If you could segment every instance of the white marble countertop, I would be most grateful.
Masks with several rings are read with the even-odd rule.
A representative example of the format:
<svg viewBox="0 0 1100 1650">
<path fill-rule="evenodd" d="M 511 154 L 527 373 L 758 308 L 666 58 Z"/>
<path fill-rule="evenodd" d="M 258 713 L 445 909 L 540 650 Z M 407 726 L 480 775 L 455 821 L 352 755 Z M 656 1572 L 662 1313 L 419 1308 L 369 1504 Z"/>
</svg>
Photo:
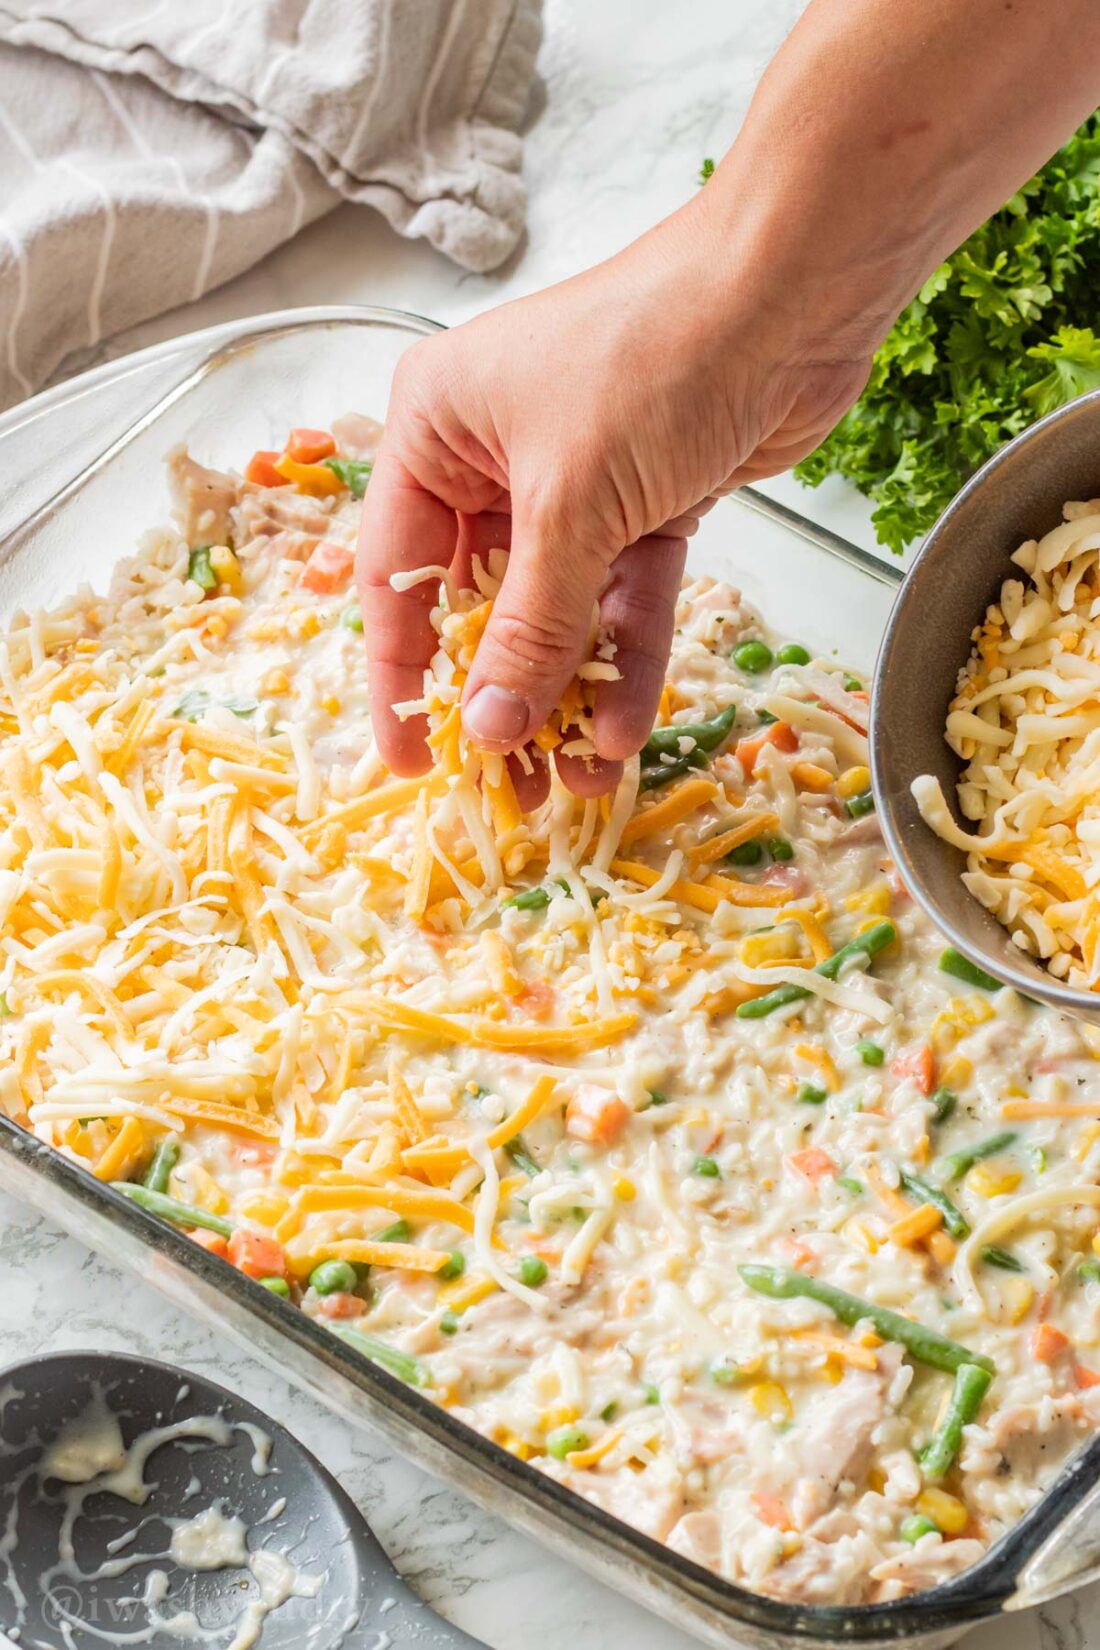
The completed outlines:
<svg viewBox="0 0 1100 1650">
<path fill-rule="evenodd" d="M 365 301 L 411 309 L 450 323 L 561 278 L 619 247 L 690 193 L 703 155 L 721 153 L 734 134 L 759 72 L 799 8 L 798 0 L 698 0 L 688 9 L 652 0 L 548 0 L 543 89 L 532 112 L 526 168 L 531 194 L 528 242 L 503 270 L 488 278 L 463 274 L 421 243 L 406 243 L 366 209 L 340 208 L 251 272 L 197 303 L 139 328 L 95 352 L 95 361 L 203 326 L 284 306 Z M 113 1348 L 169 1359 L 235 1388 L 288 1426 L 339 1476 L 412 1586 L 443 1613 L 498 1650 L 687 1650 L 697 1641 L 633 1606 L 394 1455 L 374 1436 L 348 1427 L 237 1349 L 12 1200 L 0 1194 L 0 1363 L 66 1347 Z M 1038 1612 L 979 1629 L 967 1642 L 980 1650 L 1100 1650 L 1100 1593 L 1096 1589 Z"/>
</svg>

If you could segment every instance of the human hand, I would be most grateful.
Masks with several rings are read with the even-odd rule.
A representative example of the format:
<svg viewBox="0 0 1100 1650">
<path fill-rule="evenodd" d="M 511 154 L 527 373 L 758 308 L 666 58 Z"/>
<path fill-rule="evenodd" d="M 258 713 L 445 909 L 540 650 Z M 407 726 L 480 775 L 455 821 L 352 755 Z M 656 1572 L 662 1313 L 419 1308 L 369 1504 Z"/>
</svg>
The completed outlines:
<svg viewBox="0 0 1100 1650">
<path fill-rule="evenodd" d="M 497 546 L 510 550 L 506 576 L 463 692 L 463 725 L 473 742 L 487 751 L 514 752 L 540 729 L 585 655 L 594 606 L 617 647 L 618 680 L 599 684 L 594 720 L 595 763 L 559 757 L 561 777 L 579 795 L 606 792 L 651 731 L 663 683 L 688 538 L 716 499 L 743 483 L 783 470 L 816 446 L 863 387 L 870 351 L 837 361 L 805 359 L 798 335 L 746 286 L 719 305 L 706 244 L 716 233 L 701 210 L 687 208 L 619 256 L 574 279 L 418 344 L 402 358 L 363 514 L 357 571 L 370 666 L 372 715 L 381 753 L 396 774 L 416 774 L 429 765 L 423 717 L 398 718 L 392 706 L 421 696 L 424 670 L 437 644 L 429 619 L 438 588 L 433 580 L 395 592 L 390 576 L 435 564 L 450 567 L 467 583 L 470 556 Z M 511 766 L 524 805 L 531 806 L 546 792 L 541 762 L 534 778 Z"/>
</svg>

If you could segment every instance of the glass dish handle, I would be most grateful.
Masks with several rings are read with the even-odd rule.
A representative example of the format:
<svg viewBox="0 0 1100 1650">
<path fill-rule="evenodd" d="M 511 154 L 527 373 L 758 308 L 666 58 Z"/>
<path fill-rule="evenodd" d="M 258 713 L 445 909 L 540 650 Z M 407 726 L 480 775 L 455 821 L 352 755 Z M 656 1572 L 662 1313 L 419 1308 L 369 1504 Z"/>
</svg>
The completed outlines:
<svg viewBox="0 0 1100 1650">
<path fill-rule="evenodd" d="M 1004 1603 L 1004 1610 L 1018 1611 L 1042 1604 L 1100 1578 L 1100 1481 L 1096 1481 L 1068 1515 L 1062 1520 L 1017 1574 L 1014 1591 Z"/>
<path fill-rule="evenodd" d="M 901 585 L 907 569 L 901 564 L 886 560 L 858 546 L 825 526 L 812 522 L 781 502 L 751 486 L 742 486 L 728 496 L 741 507 L 780 523 L 791 532 L 832 556 L 855 568 L 875 582 L 893 588 Z"/>
</svg>

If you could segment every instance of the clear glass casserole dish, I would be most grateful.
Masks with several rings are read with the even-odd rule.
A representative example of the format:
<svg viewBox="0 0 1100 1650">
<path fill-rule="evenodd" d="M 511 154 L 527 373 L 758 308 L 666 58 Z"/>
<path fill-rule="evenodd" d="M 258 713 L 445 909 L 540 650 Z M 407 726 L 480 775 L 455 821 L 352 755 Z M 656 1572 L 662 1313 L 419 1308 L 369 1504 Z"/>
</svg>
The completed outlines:
<svg viewBox="0 0 1100 1650">
<path fill-rule="evenodd" d="M 0 1184 L 97 1249 L 128 1265 L 188 1311 L 220 1325 L 286 1376 L 344 1415 L 375 1427 L 401 1451 L 618 1588 L 713 1644 L 947 1643 L 973 1622 L 1056 1595 L 1100 1574 L 1100 1438 L 1075 1459 L 1040 1503 L 975 1567 L 936 1589 L 884 1606 L 804 1607 L 760 1597 L 722 1580 L 604 1513 L 460 1423 L 417 1391 L 398 1382 L 312 1321 L 0 1117 Z M 163 519 L 167 508 L 161 457 L 183 439 L 201 460 L 227 465 L 253 449 L 267 447 L 293 423 L 325 425 L 341 411 L 383 412 L 397 358 L 434 323 L 396 312 L 363 308 L 293 311 L 183 339 L 87 375 L 0 419 L 0 473 L 13 478 L 0 501 L 0 611 L 52 601 L 84 580 L 98 586 L 141 530 Z M 765 496 L 746 490 L 735 510 L 725 506 L 709 518 L 691 550 L 694 568 L 737 581 L 771 624 L 863 671 L 869 670 L 899 575 L 881 560 Z"/>
</svg>

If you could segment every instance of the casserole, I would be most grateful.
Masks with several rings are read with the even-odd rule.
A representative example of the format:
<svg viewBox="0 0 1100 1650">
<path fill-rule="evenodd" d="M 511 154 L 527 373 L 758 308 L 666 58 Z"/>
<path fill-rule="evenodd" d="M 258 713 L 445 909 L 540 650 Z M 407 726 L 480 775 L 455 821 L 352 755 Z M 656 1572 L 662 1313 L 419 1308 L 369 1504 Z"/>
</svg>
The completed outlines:
<svg viewBox="0 0 1100 1650">
<path fill-rule="evenodd" d="M 5 1124 L 1 1136 L 0 1175 L 12 1189 L 62 1218 L 78 1234 L 138 1268 L 177 1300 L 230 1326 L 256 1350 L 350 1416 L 363 1414 L 417 1461 L 445 1474 L 535 1533 L 583 1554 L 596 1573 L 721 1644 L 730 1632 L 763 1644 L 778 1636 L 825 1644 L 840 1636 L 878 1644 L 903 1637 L 943 1643 L 969 1622 L 991 1613 L 1010 1595 L 1017 1572 L 1087 1487 L 1092 1450 L 1065 1474 L 1059 1486 L 981 1564 L 946 1586 L 896 1605 L 809 1609 L 762 1599 L 721 1581 L 590 1507 L 397 1384 L 301 1317 L 152 1222 L 104 1187 Z M 431 325 L 380 311 L 328 312 L 255 322 L 170 387 L 128 431 L 37 509 L 6 542 L 0 566 L 6 608 L 48 600 L 52 592 L 101 575 L 117 556 L 119 516 L 153 523 L 162 511 L 159 457 L 173 442 L 193 436 L 200 456 L 215 461 L 264 442 L 293 416 L 321 422 L 335 406 L 383 407 L 390 373 L 403 347 Z M 815 647 L 865 668 L 889 606 L 889 577 L 872 558 L 863 578 L 860 552 L 797 520 L 782 525 L 773 518 L 745 528 L 744 584 L 749 597 Z M 65 397 L 55 397 L 47 413 L 8 425 L 8 472 L 21 473 L 18 444 L 33 436 L 37 452 L 61 448 Z M 108 374 L 95 391 L 76 386 L 73 403 L 84 408 L 112 382 Z M 1051 1553 L 1029 1574 L 1032 1594 L 1050 1575 Z M 714 530 L 695 555 L 717 572 Z M 822 563 L 821 549 L 835 553 L 836 567 Z M 774 506 L 752 499 L 754 506 L 771 517 Z"/>
</svg>

